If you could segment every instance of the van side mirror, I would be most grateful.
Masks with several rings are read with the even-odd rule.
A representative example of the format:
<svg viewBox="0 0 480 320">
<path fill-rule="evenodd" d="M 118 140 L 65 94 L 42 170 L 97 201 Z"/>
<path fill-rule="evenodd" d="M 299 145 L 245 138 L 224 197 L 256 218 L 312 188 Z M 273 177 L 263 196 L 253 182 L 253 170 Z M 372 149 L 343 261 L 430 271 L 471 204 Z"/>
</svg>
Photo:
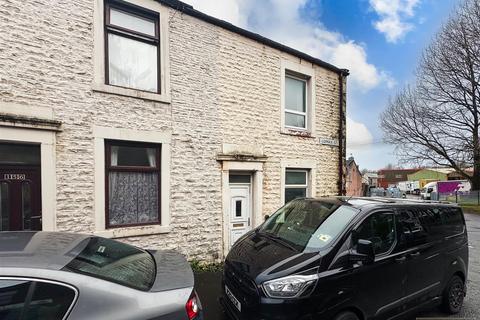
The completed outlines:
<svg viewBox="0 0 480 320">
<path fill-rule="evenodd" d="M 372 242 L 368 240 L 360 239 L 357 241 L 357 245 L 356 250 L 352 250 L 351 254 L 350 255 L 350 261 L 353 262 L 361 262 L 365 264 L 370 264 L 374 262 L 374 258 L 375 256 Z"/>
</svg>

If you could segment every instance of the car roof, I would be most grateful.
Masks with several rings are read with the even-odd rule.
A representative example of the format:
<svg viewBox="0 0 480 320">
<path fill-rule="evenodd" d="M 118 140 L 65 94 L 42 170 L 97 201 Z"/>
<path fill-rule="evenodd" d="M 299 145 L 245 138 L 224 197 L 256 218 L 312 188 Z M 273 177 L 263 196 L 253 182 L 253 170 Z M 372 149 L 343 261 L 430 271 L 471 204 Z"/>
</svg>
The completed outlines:
<svg viewBox="0 0 480 320">
<path fill-rule="evenodd" d="M 411 199 L 392 198 L 380 197 L 359 197 L 337 196 L 326 196 L 328 197 L 310 198 L 304 198 L 310 200 L 327 202 L 339 205 L 348 205 L 359 209 L 371 207 L 386 207 L 393 206 L 391 207 L 406 206 L 442 206 L 457 207 L 457 204 L 444 201 L 419 200 Z"/>
<path fill-rule="evenodd" d="M 35 232 L 25 231 L 17 232 L 0 232 L 0 267 L 37 268 L 55 270 L 60 270 L 70 262 L 76 256 L 68 254 L 82 241 L 93 236 L 75 233 L 51 232 L 45 232 L 39 231 Z"/>
</svg>

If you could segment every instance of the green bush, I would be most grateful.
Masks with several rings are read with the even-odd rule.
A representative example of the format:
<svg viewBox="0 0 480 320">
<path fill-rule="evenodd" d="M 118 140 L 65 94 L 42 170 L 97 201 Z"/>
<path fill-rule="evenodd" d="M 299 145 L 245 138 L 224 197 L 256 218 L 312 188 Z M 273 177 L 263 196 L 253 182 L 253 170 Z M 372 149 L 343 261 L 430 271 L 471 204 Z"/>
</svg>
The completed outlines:
<svg viewBox="0 0 480 320">
<path fill-rule="evenodd" d="M 211 263 L 207 263 L 196 259 L 191 259 L 190 264 L 192 269 L 195 273 L 208 272 L 219 272 L 223 271 L 223 263 L 215 263 L 217 262 Z"/>
</svg>

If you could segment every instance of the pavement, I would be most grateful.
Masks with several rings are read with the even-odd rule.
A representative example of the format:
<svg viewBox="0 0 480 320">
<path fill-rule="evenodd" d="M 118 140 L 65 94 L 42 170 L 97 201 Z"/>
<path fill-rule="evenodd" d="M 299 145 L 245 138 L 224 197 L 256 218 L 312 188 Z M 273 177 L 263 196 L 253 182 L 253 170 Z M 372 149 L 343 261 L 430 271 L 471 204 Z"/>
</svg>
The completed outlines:
<svg viewBox="0 0 480 320">
<path fill-rule="evenodd" d="M 469 239 L 470 254 L 469 261 L 469 273 L 467 283 L 467 295 L 464 301 L 464 305 L 461 312 L 456 315 L 447 315 L 436 309 L 421 313 L 415 317 L 404 320 L 423 319 L 437 320 L 448 319 L 469 319 L 473 320 L 480 319 L 480 246 L 480 214 L 465 214 Z M 210 273 L 206 273 L 195 274 L 196 289 L 200 297 L 204 311 L 206 320 L 229 320 L 223 313 L 217 299 L 221 293 L 221 272 Z"/>
</svg>

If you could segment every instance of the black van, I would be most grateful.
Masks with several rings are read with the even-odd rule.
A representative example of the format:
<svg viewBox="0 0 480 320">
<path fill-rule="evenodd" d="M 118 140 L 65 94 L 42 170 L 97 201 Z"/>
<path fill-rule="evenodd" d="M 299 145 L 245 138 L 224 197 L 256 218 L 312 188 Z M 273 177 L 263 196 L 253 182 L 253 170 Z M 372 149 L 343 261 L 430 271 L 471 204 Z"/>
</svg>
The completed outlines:
<svg viewBox="0 0 480 320">
<path fill-rule="evenodd" d="M 459 312 L 465 295 L 468 264 L 468 240 L 462 209 L 456 205 L 395 199 L 355 198 L 329 198 L 293 200 L 280 209 L 257 228 L 248 233 L 236 242 L 226 258 L 224 271 L 222 305 L 232 319 L 324 319 L 331 320 L 388 319 L 399 318 L 424 308 L 442 305 L 445 311 L 452 314 Z"/>
</svg>

